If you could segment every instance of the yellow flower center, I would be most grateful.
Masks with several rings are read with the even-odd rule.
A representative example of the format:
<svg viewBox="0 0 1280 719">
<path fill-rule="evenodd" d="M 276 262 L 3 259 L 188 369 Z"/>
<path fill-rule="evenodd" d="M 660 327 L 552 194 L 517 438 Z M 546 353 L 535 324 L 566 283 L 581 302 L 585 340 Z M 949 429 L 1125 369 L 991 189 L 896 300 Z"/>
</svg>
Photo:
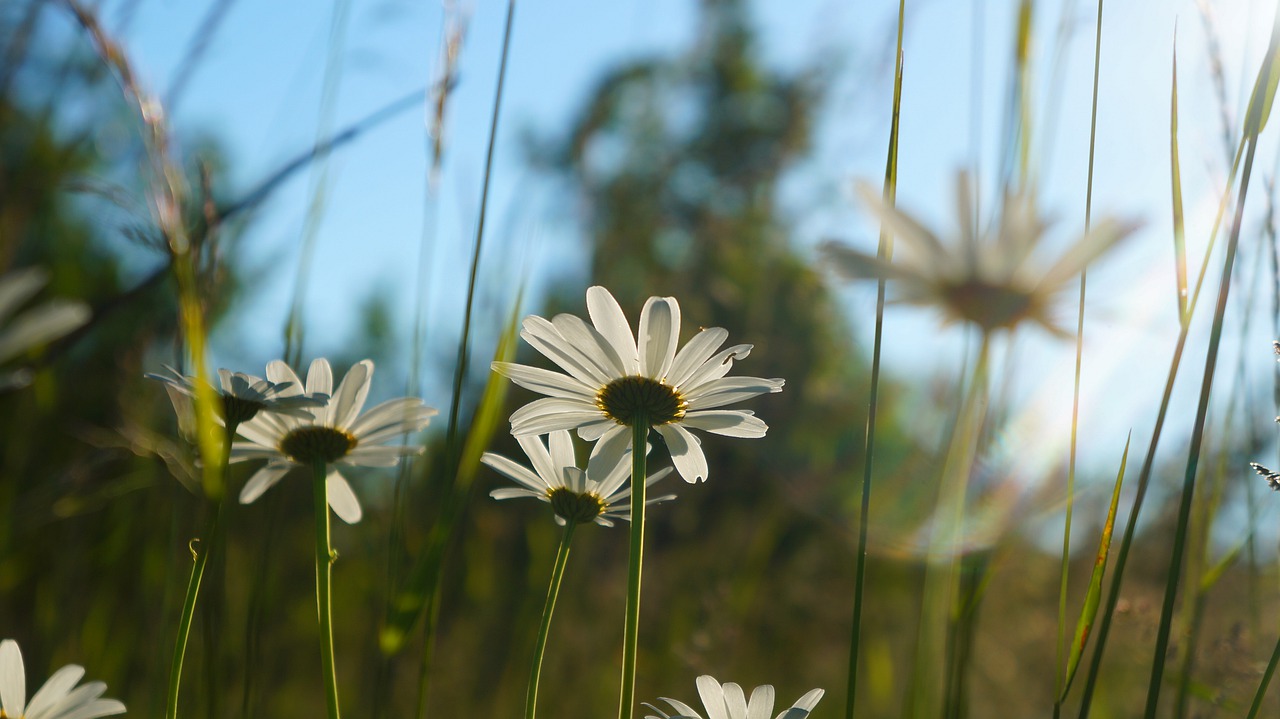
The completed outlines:
<svg viewBox="0 0 1280 719">
<path fill-rule="evenodd" d="M 317 461 L 331 463 L 347 455 L 358 443 L 357 439 L 349 433 L 332 427 L 310 426 L 293 430 L 284 436 L 280 443 L 279 450 L 292 460 L 301 464 L 311 464 Z"/>
<path fill-rule="evenodd" d="M 593 493 L 578 494 L 564 487 L 560 487 L 549 492 L 549 498 L 553 509 L 557 515 L 568 521 L 579 523 L 591 522 L 605 512 L 607 506 L 602 498 Z"/>
<path fill-rule="evenodd" d="M 596 397 L 596 406 L 611 419 L 622 425 L 632 426 L 638 414 L 643 415 L 650 426 L 656 426 L 680 420 L 684 417 L 688 404 L 679 391 L 661 381 L 641 376 L 628 376 L 614 380 L 600 390 Z"/>
</svg>

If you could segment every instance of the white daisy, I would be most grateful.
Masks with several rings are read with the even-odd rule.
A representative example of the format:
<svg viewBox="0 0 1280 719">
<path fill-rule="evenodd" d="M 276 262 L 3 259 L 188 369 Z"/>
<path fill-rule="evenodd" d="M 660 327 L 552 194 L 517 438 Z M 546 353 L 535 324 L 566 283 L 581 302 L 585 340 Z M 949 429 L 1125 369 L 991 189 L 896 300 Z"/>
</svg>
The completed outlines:
<svg viewBox="0 0 1280 719">
<path fill-rule="evenodd" d="M 0 641 L 0 719 L 89 719 L 125 713 L 126 706 L 118 700 L 100 698 L 106 689 L 106 684 L 98 680 L 76 687 L 86 670 L 77 665 L 66 665 L 54 673 L 36 693 L 28 704 L 26 700 L 25 670 L 19 645 L 13 639 Z"/>
<path fill-rule="evenodd" d="M 549 434 L 547 445 L 538 436 L 524 435 L 515 437 L 533 464 L 533 471 L 501 455 L 490 452 L 483 453 L 481 462 L 523 486 L 495 489 L 489 496 L 499 500 L 521 497 L 533 497 L 550 503 L 556 515 L 556 523 L 563 525 L 570 519 L 578 523 L 593 521 L 603 526 L 613 526 L 612 518 L 629 520 L 631 488 L 621 489 L 630 474 L 630 452 L 625 453 L 603 477 L 578 467 L 570 433 L 564 429 Z M 645 482 L 646 488 L 667 475 L 672 471 L 668 467 L 650 475 Z M 646 505 L 675 499 L 674 493 L 646 500 Z"/>
<path fill-rule="evenodd" d="M 702 675 L 695 682 L 709 719 L 768 719 L 773 709 L 775 695 L 774 688 L 770 685 L 756 686 L 748 700 L 742 688 L 735 683 L 721 684 L 710 675 Z M 823 689 L 814 689 L 804 695 L 790 708 L 779 714 L 776 719 L 805 719 L 825 693 Z M 680 701 L 663 697 L 676 713 L 671 715 L 650 704 L 643 705 L 656 712 L 658 716 L 648 715 L 645 719 L 703 719 L 697 711 Z"/>
<path fill-rule="evenodd" d="M 291 382 L 276 383 L 256 376 L 220 368 L 218 372 L 221 390 L 217 392 L 222 400 L 217 417 L 220 421 L 230 421 L 235 425 L 249 420 L 264 410 L 305 419 L 310 417 L 310 408 L 322 407 L 330 398 L 326 395 L 288 394 L 289 389 L 298 386 Z M 190 398 L 195 397 L 196 377 L 184 375 L 172 367 L 164 365 L 171 376 L 148 373 L 145 377 L 163 382 L 179 414 L 180 421 L 190 417 L 187 407 Z"/>
<path fill-rule="evenodd" d="M 361 415 L 369 390 L 373 368 L 373 361 L 365 360 L 353 365 L 334 392 L 332 371 L 328 361 L 322 358 L 313 361 L 308 372 L 304 393 L 311 396 L 330 396 L 329 401 L 321 406 L 310 408 L 295 416 L 265 412 L 238 426 L 237 433 L 249 441 L 232 443 L 230 462 L 267 458 L 268 463 L 250 478 L 239 495 L 241 504 L 252 503 L 294 467 L 324 462 L 329 469 L 326 479 L 329 505 L 337 515 L 347 523 L 359 522 L 363 512 L 350 486 L 338 470 L 338 466 L 388 467 L 396 465 L 401 457 L 421 452 L 421 447 L 382 444 L 426 427 L 438 410 L 426 406 L 419 398 L 403 397 L 386 401 Z M 281 360 L 267 366 L 267 379 L 276 384 L 290 384 L 279 393 L 285 397 L 302 395 L 304 385 L 293 370 Z"/>
<path fill-rule="evenodd" d="M 64 299 L 52 299 L 16 315 L 18 308 L 36 294 L 48 281 L 48 274 L 40 268 L 25 268 L 0 276 L 0 362 L 4 362 L 29 350 L 68 334 L 89 320 L 90 309 L 82 302 Z M 0 372 L 0 390 L 17 388 L 29 383 L 31 375 L 29 371 L 19 370 L 14 372 Z"/>
<path fill-rule="evenodd" d="M 576 428 L 582 439 L 599 442 L 588 467 L 592 475 L 604 477 L 631 445 L 630 427 L 640 417 L 663 436 L 678 473 L 688 482 L 704 481 L 709 469 L 698 438 L 688 430 L 697 429 L 728 436 L 755 438 L 764 436 L 768 426 L 750 411 L 718 409 L 754 396 L 781 391 L 785 380 L 726 376 L 735 360 L 746 358 L 753 346 L 742 343 L 717 352 L 729 334 L 719 327 L 702 329 L 677 353 L 681 314 L 675 298 L 651 297 L 642 308 L 637 341 L 619 304 L 604 287 L 594 286 L 586 292 L 591 325 L 570 314 L 559 314 L 550 321 L 535 315 L 524 319 L 521 336 L 568 374 L 512 363 L 494 362 L 493 369 L 523 387 L 549 396 L 518 409 L 511 417 L 513 435 L 533 435 Z"/>
<path fill-rule="evenodd" d="M 1012 329 L 1027 320 L 1038 324 L 1056 335 L 1067 335 L 1053 317 L 1053 305 L 1061 290 L 1089 264 L 1135 230 L 1138 224 L 1106 217 L 1094 223 L 1090 231 L 1071 243 L 1057 259 L 1043 267 L 1036 267 L 1032 257 L 1041 249 L 1042 239 L 1050 223 L 1039 213 L 1033 194 L 1028 191 L 1006 194 L 994 232 L 976 233 L 971 209 L 974 205 L 969 175 L 961 172 L 956 181 L 958 239 L 948 244 L 910 215 L 885 201 L 878 190 L 864 182 L 858 189 L 864 204 L 904 246 L 903 256 L 891 262 L 834 242 L 824 243 L 819 250 L 824 259 L 837 273 L 849 279 L 883 279 L 895 282 L 898 302 L 937 307 L 949 321 L 969 321 L 988 334 L 999 329 Z"/>
</svg>

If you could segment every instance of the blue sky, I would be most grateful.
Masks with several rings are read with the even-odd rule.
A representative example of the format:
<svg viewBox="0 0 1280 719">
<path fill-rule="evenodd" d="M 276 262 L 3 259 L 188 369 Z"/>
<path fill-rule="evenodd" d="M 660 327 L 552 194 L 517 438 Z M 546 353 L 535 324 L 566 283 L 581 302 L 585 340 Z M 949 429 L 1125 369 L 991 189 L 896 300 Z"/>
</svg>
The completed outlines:
<svg viewBox="0 0 1280 719">
<path fill-rule="evenodd" d="M 1083 421 L 1088 430 L 1083 462 L 1114 467 L 1129 427 L 1144 447 L 1176 334 L 1169 190 L 1169 99 L 1174 29 L 1178 32 L 1181 152 L 1192 272 L 1198 268 L 1226 168 L 1202 17 L 1193 0 L 1108 2 L 1104 19 L 1093 213 L 1142 218 L 1145 228 L 1090 274 Z M 331 117 L 320 114 L 336 3 L 328 0 L 233 1 L 172 118 L 179 135 L 214 134 L 228 151 L 234 186 L 245 190 L 314 142 L 321 127 L 341 128 L 435 78 L 444 14 L 440 3 L 391 0 L 350 3 Z M 694 0 L 654 0 L 525 2 L 518 3 L 482 270 L 510 297 L 517 280 L 529 275 L 534 302 L 548 278 L 583 278 L 582 238 L 563 188 L 530 175 L 521 158 L 521 134 L 553 135 L 568 124 L 605 70 L 630 58 L 682 52 L 698 37 Z M 840 68 L 822 115 L 814 155 L 796 168 L 780 199 L 802 252 L 833 236 L 870 249 L 877 232 L 848 191 L 853 180 L 880 178 L 888 129 L 895 1 L 794 0 L 751 3 L 764 55 L 775 68 L 796 69 L 822 61 Z M 990 197 L 998 154 L 1016 3 L 1009 0 L 908 2 L 901 140 L 899 204 L 944 229 L 953 217 L 952 184 L 956 170 L 977 167 Z M 353 332 L 357 306 L 375 289 L 393 299 L 402 336 L 410 337 L 428 160 L 423 107 L 402 114 L 331 157 L 305 311 L 310 356 L 336 352 Z M 488 0 L 472 3 L 457 89 L 449 106 L 446 162 L 440 188 L 431 298 L 432 337 L 447 348 L 459 325 L 506 3 Z M 1036 3 L 1034 138 L 1046 208 L 1057 218 L 1051 248 L 1069 240 L 1083 225 L 1096 3 L 1059 0 Z M 215 345 L 217 355 L 253 366 L 277 356 L 317 170 L 301 173 L 267 204 L 244 241 L 243 259 L 271 270 Z M 1016 409 L 1007 440 L 1013 446 L 1063 436 L 1070 405 L 1072 346 L 1031 333 L 1020 336 L 1011 361 Z M 140 0 L 122 36 L 144 79 L 156 92 L 167 88 L 210 3 L 175 0 Z M 1237 126 L 1270 29 L 1275 0 L 1214 3 L 1232 117 Z M 964 338 L 956 331 L 938 332 L 934 315 L 906 309 L 893 311 L 885 350 L 896 372 L 929 375 L 954 371 Z M 1173 410 L 1176 425 L 1165 446 L 1176 449 L 1193 413 L 1219 260 L 1216 256 Z M 1259 266 L 1261 256 L 1250 249 L 1265 202 L 1261 177 L 1276 174 L 1275 127 L 1264 134 L 1250 199 L 1241 269 Z M 1270 320 L 1259 313 L 1247 341 L 1252 381 L 1268 397 Z M 864 331 L 875 304 L 872 288 L 839 290 Z M 1040 449 L 1012 471 L 1041 475 L 1061 463 L 1062 448 Z M 118 30 L 123 1 L 107 1 L 102 15 Z M 1237 291 L 1229 336 L 1240 337 L 1242 294 Z M 1061 36 L 1061 76 L 1053 74 Z M 974 120 L 979 120 L 980 145 L 972 143 Z M 448 390 L 429 387 L 440 404 Z M 1220 362 L 1234 367 L 1234 348 Z"/>
</svg>

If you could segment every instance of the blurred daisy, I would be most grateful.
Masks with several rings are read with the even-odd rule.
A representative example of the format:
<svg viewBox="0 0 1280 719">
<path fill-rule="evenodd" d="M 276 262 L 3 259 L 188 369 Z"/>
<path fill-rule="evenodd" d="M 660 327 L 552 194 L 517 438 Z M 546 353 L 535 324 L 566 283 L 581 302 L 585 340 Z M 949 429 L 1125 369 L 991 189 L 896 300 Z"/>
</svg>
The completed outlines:
<svg viewBox="0 0 1280 719">
<path fill-rule="evenodd" d="M 774 688 L 770 685 L 755 687 L 748 701 L 742 688 L 735 683 L 721 684 L 708 674 L 698 677 L 696 684 L 709 719 L 768 719 L 773 709 L 775 695 Z M 825 693 L 823 689 L 813 689 L 797 700 L 793 706 L 779 714 L 776 719 L 805 719 Z M 702 715 L 688 705 L 676 700 L 663 697 L 662 701 L 667 702 L 676 713 L 668 714 L 661 709 L 646 703 L 646 707 L 657 712 L 658 716 L 648 715 L 645 719 L 702 719 Z"/>
<path fill-rule="evenodd" d="M 0 716 L 9 719 L 88 719 L 125 713 L 126 707 L 118 700 L 100 698 L 106 689 L 106 683 L 99 681 L 90 682 L 75 688 L 86 671 L 79 665 L 67 665 L 56 671 L 26 704 L 26 677 L 20 648 L 14 640 L 6 639 L 0 643 Z"/>
<path fill-rule="evenodd" d="M 298 408 L 301 412 L 290 414 L 260 413 L 237 428 L 237 432 L 248 441 L 232 443 L 230 462 L 267 458 L 267 464 L 250 478 L 239 495 L 241 504 L 252 503 L 294 467 L 323 462 L 330 468 L 326 478 L 329 505 L 337 515 L 347 523 L 359 522 L 363 512 L 349 484 L 338 470 L 338 466 L 388 467 L 397 465 L 401 457 L 421 452 L 421 447 L 383 444 L 424 428 L 437 412 L 417 398 L 403 397 L 386 401 L 361 415 L 369 390 L 373 368 L 372 360 L 360 361 L 348 371 L 335 392 L 331 367 L 326 359 L 320 358 L 311 363 L 305 385 L 288 365 L 280 360 L 267 366 L 268 381 L 285 386 L 277 396 L 288 397 L 303 395 L 330 397 L 323 406 Z"/>
<path fill-rule="evenodd" d="M 298 386 L 291 382 L 276 383 L 256 376 L 219 368 L 218 373 L 221 390 L 217 392 L 222 400 L 217 416 L 219 420 L 237 425 L 251 419 L 263 410 L 304 419 L 311 416 L 310 409 L 323 406 L 330 398 L 326 395 L 289 394 L 288 390 Z M 176 409 L 185 434 L 192 418 L 189 408 L 191 398 L 195 397 L 196 378 L 182 374 L 172 367 L 165 365 L 170 375 L 150 374 L 144 376 L 163 383 Z"/>
<path fill-rule="evenodd" d="M 549 433 L 547 445 L 538 436 L 524 435 L 515 437 L 533 464 L 534 471 L 501 455 L 489 452 L 484 453 L 481 462 L 522 486 L 494 490 L 489 496 L 499 500 L 521 497 L 533 497 L 550 503 L 556 515 L 556 522 L 563 526 L 568 519 L 580 524 L 591 520 L 603 526 L 613 526 L 611 519 L 629 520 L 631 488 L 621 489 L 631 471 L 629 451 L 601 478 L 590 469 L 584 470 L 577 466 L 571 435 L 566 429 Z M 667 475 L 672 471 L 668 467 L 650 475 L 645 482 L 646 488 Z M 646 505 L 675 499 L 674 493 L 646 500 Z"/>
<path fill-rule="evenodd" d="M 755 438 L 764 436 L 768 426 L 750 411 L 718 409 L 761 394 L 780 392 L 785 380 L 726 376 L 735 360 L 746 358 L 753 346 L 742 343 L 717 352 L 729 334 L 721 327 L 702 329 L 677 353 L 681 314 L 675 298 L 650 297 L 642 311 L 636 336 L 617 302 L 605 288 L 596 286 L 587 290 L 587 305 L 592 325 L 573 315 L 561 314 L 549 321 L 536 315 L 525 318 L 521 336 L 541 353 L 561 367 L 566 374 L 513 363 L 494 362 L 493 369 L 523 387 L 548 396 L 524 406 L 511 415 L 512 433 L 520 437 L 574 428 L 585 441 L 599 441 L 588 468 L 593 476 L 606 476 L 631 445 L 631 427 L 639 418 L 662 434 L 678 473 L 688 482 L 704 481 L 709 469 L 699 441 L 688 429 L 698 429 L 727 436 Z"/>
<path fill-rule="evenodd" d="M 864 183 L 857 188 L 865 205 L 904 246 L 905 255 L 900 262 L 890 262 L 834 242 L 823 243 L 819 254 L 837 273 L 848 279 L 886 279 L 896 284 L 898 302 L 940 308 L 948 322 L 967 320 L 987 334 L 1000 329 L 1011 329 L 1030 320 L 1060 337 L 1069 334 L 1054 321 L 1051 308 L 1059 292 L 1091 262 L 1136 229 L 1136 223 L 1107 218 L 1095 222 L 1091 230 L 1072 243 L 1058 258 L 1046 267 L 1036 267 L 1031 261 L 1049 224 L 1038 212 L 1030 192 L 1006 195 L 997 229 L 988 235 L 976 233 L 972 209 L 974 202 L 968 174 L 959 173 L 956 184 L 958 239 L 949 246 L 913 217 L 886 203 L 878 190 Z"/>
<path fill-rule="evenodd" d="M 90 311 L 84 303 L 65 299 L 52 299 L 15 315 L 19 307 L 33 297 L 48 281 L 48 274 L 40 268 L 25 268 L 0 276 L 0 364 L 34 348 L 63 336 L 85 324 L 90 316 Z M 0 391 L 22 387 L 30 382 L 31 374 L 26 369 L 12 372 L 0 372 Z"/>
</svg>

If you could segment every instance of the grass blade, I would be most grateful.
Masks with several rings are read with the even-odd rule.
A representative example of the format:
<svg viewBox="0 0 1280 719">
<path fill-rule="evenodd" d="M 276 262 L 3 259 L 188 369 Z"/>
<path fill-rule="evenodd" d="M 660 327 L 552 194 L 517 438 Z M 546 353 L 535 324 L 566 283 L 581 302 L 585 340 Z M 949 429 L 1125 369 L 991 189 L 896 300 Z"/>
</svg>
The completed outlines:
<svg viewBox="0 0 1280 719">
<path fill-rule="evenodd" d="M 1174 249 L 1176 262 L 1177 302 L 1180 322 L 1186 323 L 1188 319 L 1187 308 L 1187 275 L 1185 230 L 1178 141 L 1178 102 L 1177 79 L 1176 32 L 1175 25 L 1174 45 L 1172 69 L 1171 112 L 1171 164 Z"/>
<path fill-rule="evenodd" d="M 1102 583 L 1108 558 L 1121 490 L 1126 469 L 1131 437 L 1131 433 L 1127 439 L 1120 467 L 1116 478 L 1106 520 L 1100 538 L 1093 571 L 1077 626 L 1068 661 L 1063 688 L 1058 699 L 1059 704 L 1063 701 L 1071 686 L 1093 627 L 1100 604 Z"/>
</svg>

